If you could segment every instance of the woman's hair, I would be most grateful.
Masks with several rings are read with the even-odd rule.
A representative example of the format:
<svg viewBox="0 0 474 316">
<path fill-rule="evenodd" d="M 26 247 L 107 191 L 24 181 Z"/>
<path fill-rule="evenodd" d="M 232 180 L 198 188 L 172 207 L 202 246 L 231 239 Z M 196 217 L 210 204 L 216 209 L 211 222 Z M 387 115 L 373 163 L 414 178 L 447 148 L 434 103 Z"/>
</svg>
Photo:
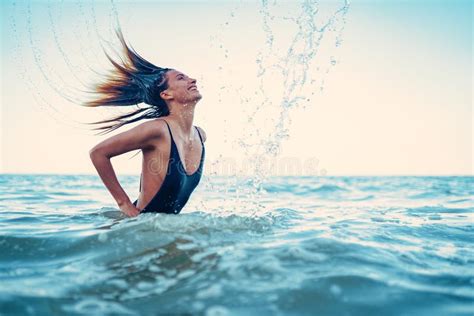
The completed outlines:
<svg viewBox="0 0 474 316">
<path fill-rule="evenodd" d="M 82 104 L 89 107 L 106 106 L 122 106 L 135 105 L 143 102 L 151 106 L 139 109 L 129 113 L 101 121 L 89 123 L 90 124 L 100 124 L 109 123 L 108 125 L 95 128 L 92 130 L 103 130 L 98 134 L 106 134 L 128 124 L 144 119 L 150 119 L 169 115 L 169 110 L 167 105 L 164 100 L 160 97 L 160 93 L 168 88 L 168 81 L 165 74 L 172 68 L 162 68 L 154 65 L 146 60 L 137 53 L 132 47 L 127 45 L 120 28 L 115 31 L 122 45 L 123 53 L 123 58 L 120 58 L 120 63 L 114 60 L 104 51 L 105 54 L 115 68 L 106 76 L 104 81 L 95 85 L 93 93 L 99 96 L 95 99 Z"/>
</svg>

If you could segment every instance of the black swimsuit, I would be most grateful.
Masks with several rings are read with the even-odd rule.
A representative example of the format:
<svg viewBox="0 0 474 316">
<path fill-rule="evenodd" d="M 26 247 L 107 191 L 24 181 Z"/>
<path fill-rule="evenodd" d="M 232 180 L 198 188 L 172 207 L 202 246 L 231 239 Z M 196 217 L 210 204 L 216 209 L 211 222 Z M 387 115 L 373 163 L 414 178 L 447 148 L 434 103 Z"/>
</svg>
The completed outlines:
<svg viewBox="0 0 474 316">
<path fill-rule="evenodd" d="M 171 138 L 171 143 L 170 156 L 166 175 L 160 188 L 158 191 L 146 207 L 141 210 L 141 213 L 148 212 L 155 212 L 173 214 L 178 214 L 187 202 L 191 194 L 201 179 L 203 163 L 205 155 L 205 150 L 201 135 L 198 129 L 196 127 L 202 146 L 202 151 L 199 168 L 192 174 L 188 175 L 181 160 L 168 123 L 164 120 L 168 127 Z M 132 203 L 136 206 L 139 199 Z M 141 186 L 141 177 L 140 179 L 140 188 Z"/>
</svg>

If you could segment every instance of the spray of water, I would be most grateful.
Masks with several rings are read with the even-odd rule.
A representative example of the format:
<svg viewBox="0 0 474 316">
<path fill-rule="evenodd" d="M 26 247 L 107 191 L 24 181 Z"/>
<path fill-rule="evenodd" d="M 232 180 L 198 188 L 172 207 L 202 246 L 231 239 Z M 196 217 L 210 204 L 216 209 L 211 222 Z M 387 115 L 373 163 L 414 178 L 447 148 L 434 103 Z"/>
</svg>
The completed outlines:
<svg viewBox="0 0 474 316">
<path fill-rule="evenodd" d="M 233 145 L 244 153 L 243 164 L 247 170 L 234 170 L 237 175 L 242 172 L 251 175 L 242 182 L 240 177 L 231 177 L 227 187 L 235 188 L 234 201 L 229 205 L 235 205 L 235 211 L 250 210 L 255 215 L 265 210 L 261 202 L 264 191 L 262 185 L 271 172 L 275 159 L 281 151 L 282 143 L 289 138 L 290 113 L 296 108 L 310 105 L 314 106 L 314 99 L 324 90 L 325 80 L 331 68 L 337 64 L 334 49 L 340 47 L 347 14 L 349 9 L 349 3 L 343 0 L 330 6 L 320 4 L 319 1 L 309 0 L 286 2 L 261 0 L 259 11 L 262 25 L 264 45 L 257 53 L 255 60 L 258 85 L 252 90 L 242 85 L 234 87 L 230 84 L 222 86 L 218 93 L 230 94 L 232 89 L 240 99 L 240 108 L 245 112 L 245 126 L 240 132 L 240 136 L 233 140 Z M 235 19 L 236 14 L 234 10 L 222 27 L 223 32 L 213 38 L 219 41 L 226 37 L 225 30 Z M 225 61 L 233 53 L 223 44 L 219 44 Z M 226 63 L 217 70 L 224 73 L 222 77 L 227 76 Z M 241 205 L 245 201 L 252 201 L 250 205 Z M 321 174 L 325 174 L 325 170 L 321 169 Z M 217 159 L 214 164 L 222 162 Z M 245 195 L 245 200 L 239 197 Z M 227 196 L 229 192 L 222 192 Z"/>
<path fill-rule="evenodd" d="M 10 10 L 9 23 L 14 45 L 13 48 L 13 57 L 18 70 L 18 72 L 23 82 L 35 100 L 35 105 L 38 106 L 39 111 L 45 112 L 59 124 L 64 124 L 74 128 L 78 128 L 78 122 L 65 115 L 64 113 L 58 110 L 44 94 L 37 83 L 32 78 L 30 69 L 27 69 L 27 59 L 23 54 L 24 49 L 22 43 L 26 41 L 32 46 L 34 42 L 32 38 L 31 23 L 31 15 L 28 15 L 27 23 L 28 33 L 28 37 L 25 41 L 22 37 L 20 32 L 15 17 L 20 9 L 16 2 L 12 2 Z M 41 58 L 41 54 L 36 49 L 32 49 L 32 52 L 35 62 L 39 62 Z M 31 8 L 28 12 L 31 14 Z"/>
<path fill-rule="evenodd" d="M 272 102 L 267 97 L 274 92 L 266 88 L 265 81 L 278 79 L 283 85 L 277 87 L 283 93 L 277 100 L 275 116 L 271 122 L 268 137 L 260 137 L 254 144 L 247 144 L 244 137 L 238 141 L 245 147 L 252 147 L 250 151 L 255 158 L 252 172 L 255 176 L 252 180 L 257 191 L 261 190 L 261 184 L 268 170 L 264 166 L 264 161 L 269 155 L 274 157 L 280 152 L 282 141 L 289 137 L 288 126 L 290 122 L 289 114 L 290 110 L 301 105 L 306 105 L 311 100 L 306 94 L 309 90 L 314 97 L 315 86 L 310 84 L 307 90 L 307 79 L 312 73 L 312 65 L 319 52 L 320 47 L 327 36 L 331 40 L 333 39 L 327 33 L 336 32 L 334 46 L 339 47 L 341 34 L 345 24 L 345 16 L 349 8 L 349 2 L 345 1 L 328 18 L 317 23 L 320 11 L 318 1 L 306 0 L 300 3 L 300 10 L 297 17 L 287 16 L 282 16 L 272 13 L 273 10 L 278 12 L 278 5 L 275 0 L 271 6 L 267 0 L 263 0 L 261 10 L 264 30 L 266 37 L 266 51 L 261 51 L 256 61 L 259 69 L 257 75 L 260 79 L 259 92 L 265 97 L 263 102 L 258 105 L 249 118 L 249 122 L 255 124 L 254 117 L 258 117 L 259 113 L 267 113 L 267 109 L 272 106 Z M 288 44 L 286 51 L 273 49 L 273 45 L 278 34 L 272 32 L 271 22 L 279 20 L 284 21 L 290 21 L 297 25 L 296 30 Z M 332 55 L 325 73 L 329 73 L 329 68 L 337 63 Z M 323 90 L 324 82 L 324 76 L 322 76 L 319 90 Z"/>
<path fill-rule="evenodd" d="M 79 110 L 76 105 L 87 99 L 90 89 L 91 76 L 100 74 L 95 70 L 104 68 L 98 64 L 103 57 L 100 50 L 92 46 L 107 42 L 104 38 L 114 38 L 113 33 L 118 25 L 118 13 L 113 0 L 108 4 L 100 4 L 108 13 L 108 19 L 101 19 L 106 23 L 109 36 L 102 37 L 101 33 L 102 26 L 98 26 L 95 6 L 94 2 L 77 1 L 73 2 L 64 2 L 50 1 L 38 11 L 34 2 L 11 2 L 9 9 L 9 24 L 14 44 L 14 58 L 22 81 L 35 100 L 35 106 L 42 112 L 56 121 L 58 125 L 65 125 L 71 128 L 90 132 L 90 128 L 82 121 L 78 120 L 72 110 Z M 110 109 L 96 109 L 95 114 L 110 115 Z M 65 24 L 74 31 L 65 35 L 63 29 Z M 79 13 L 71 17 L 71 12 Z M 120 108 L 111 110 L 120 112 Z M 75 105 L 68 108 L 66 104 Z M 26 17 L 20 21 L 18 17 Z"/>
</svg>

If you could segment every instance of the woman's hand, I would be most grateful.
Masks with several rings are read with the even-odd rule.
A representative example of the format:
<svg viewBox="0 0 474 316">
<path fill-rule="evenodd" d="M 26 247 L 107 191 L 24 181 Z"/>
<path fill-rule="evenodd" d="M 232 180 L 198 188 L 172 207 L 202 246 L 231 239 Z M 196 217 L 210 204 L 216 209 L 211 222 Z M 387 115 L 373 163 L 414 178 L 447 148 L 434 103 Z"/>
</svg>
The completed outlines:
<svg viewBox="0 0 474 316">
<path fill-rule="evenodd" d="M 133 203 L 129 202 L 121 205 L 119 205 L 120 210 L 126 215 L 129 217 L 135 217 L 139 215 L 140 213 L 140 211 Z"/>
</svg>

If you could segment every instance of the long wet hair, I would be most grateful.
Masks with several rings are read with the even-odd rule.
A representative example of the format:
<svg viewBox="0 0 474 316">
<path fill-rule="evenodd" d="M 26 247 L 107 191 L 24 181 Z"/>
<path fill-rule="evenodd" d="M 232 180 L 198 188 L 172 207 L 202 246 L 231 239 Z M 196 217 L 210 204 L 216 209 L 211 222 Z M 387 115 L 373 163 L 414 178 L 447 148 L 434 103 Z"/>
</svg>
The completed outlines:
<svg viewBox="0 0 474 316">
<path fill-rule="evenodd" d="M 97 134 L 106 134 L 115 130 L 125 125 L 144 119 L 156 118 L 169 115 L 169 109 L 165 101 L 160 97 L 160 93 L 168 88 L 168 81 L 166 77 L 166 73 L 173 68 L 164 68 L 156 66 L 143 58 L 130 46 L 126 43 L 120 28 L 117 28 L 116 33 L 122 45 L 123 57 L 120 57 L 120 62 L 116 61 L 104 50 L 106 56 L 115 68 L 105 77 L 105 80 L 94 87 L 92 93 L 99 96 L 91 101 L 86 101 L 83 105 L 88 107 L 107 106 L 122 106 L 137 105 L 141 103 L 149 104 L 149 107 L 143 108 L 105 120 L 89 123 L 90 124 L 109 124 L 92 129 L 102 131 Z"/>
</svg>

